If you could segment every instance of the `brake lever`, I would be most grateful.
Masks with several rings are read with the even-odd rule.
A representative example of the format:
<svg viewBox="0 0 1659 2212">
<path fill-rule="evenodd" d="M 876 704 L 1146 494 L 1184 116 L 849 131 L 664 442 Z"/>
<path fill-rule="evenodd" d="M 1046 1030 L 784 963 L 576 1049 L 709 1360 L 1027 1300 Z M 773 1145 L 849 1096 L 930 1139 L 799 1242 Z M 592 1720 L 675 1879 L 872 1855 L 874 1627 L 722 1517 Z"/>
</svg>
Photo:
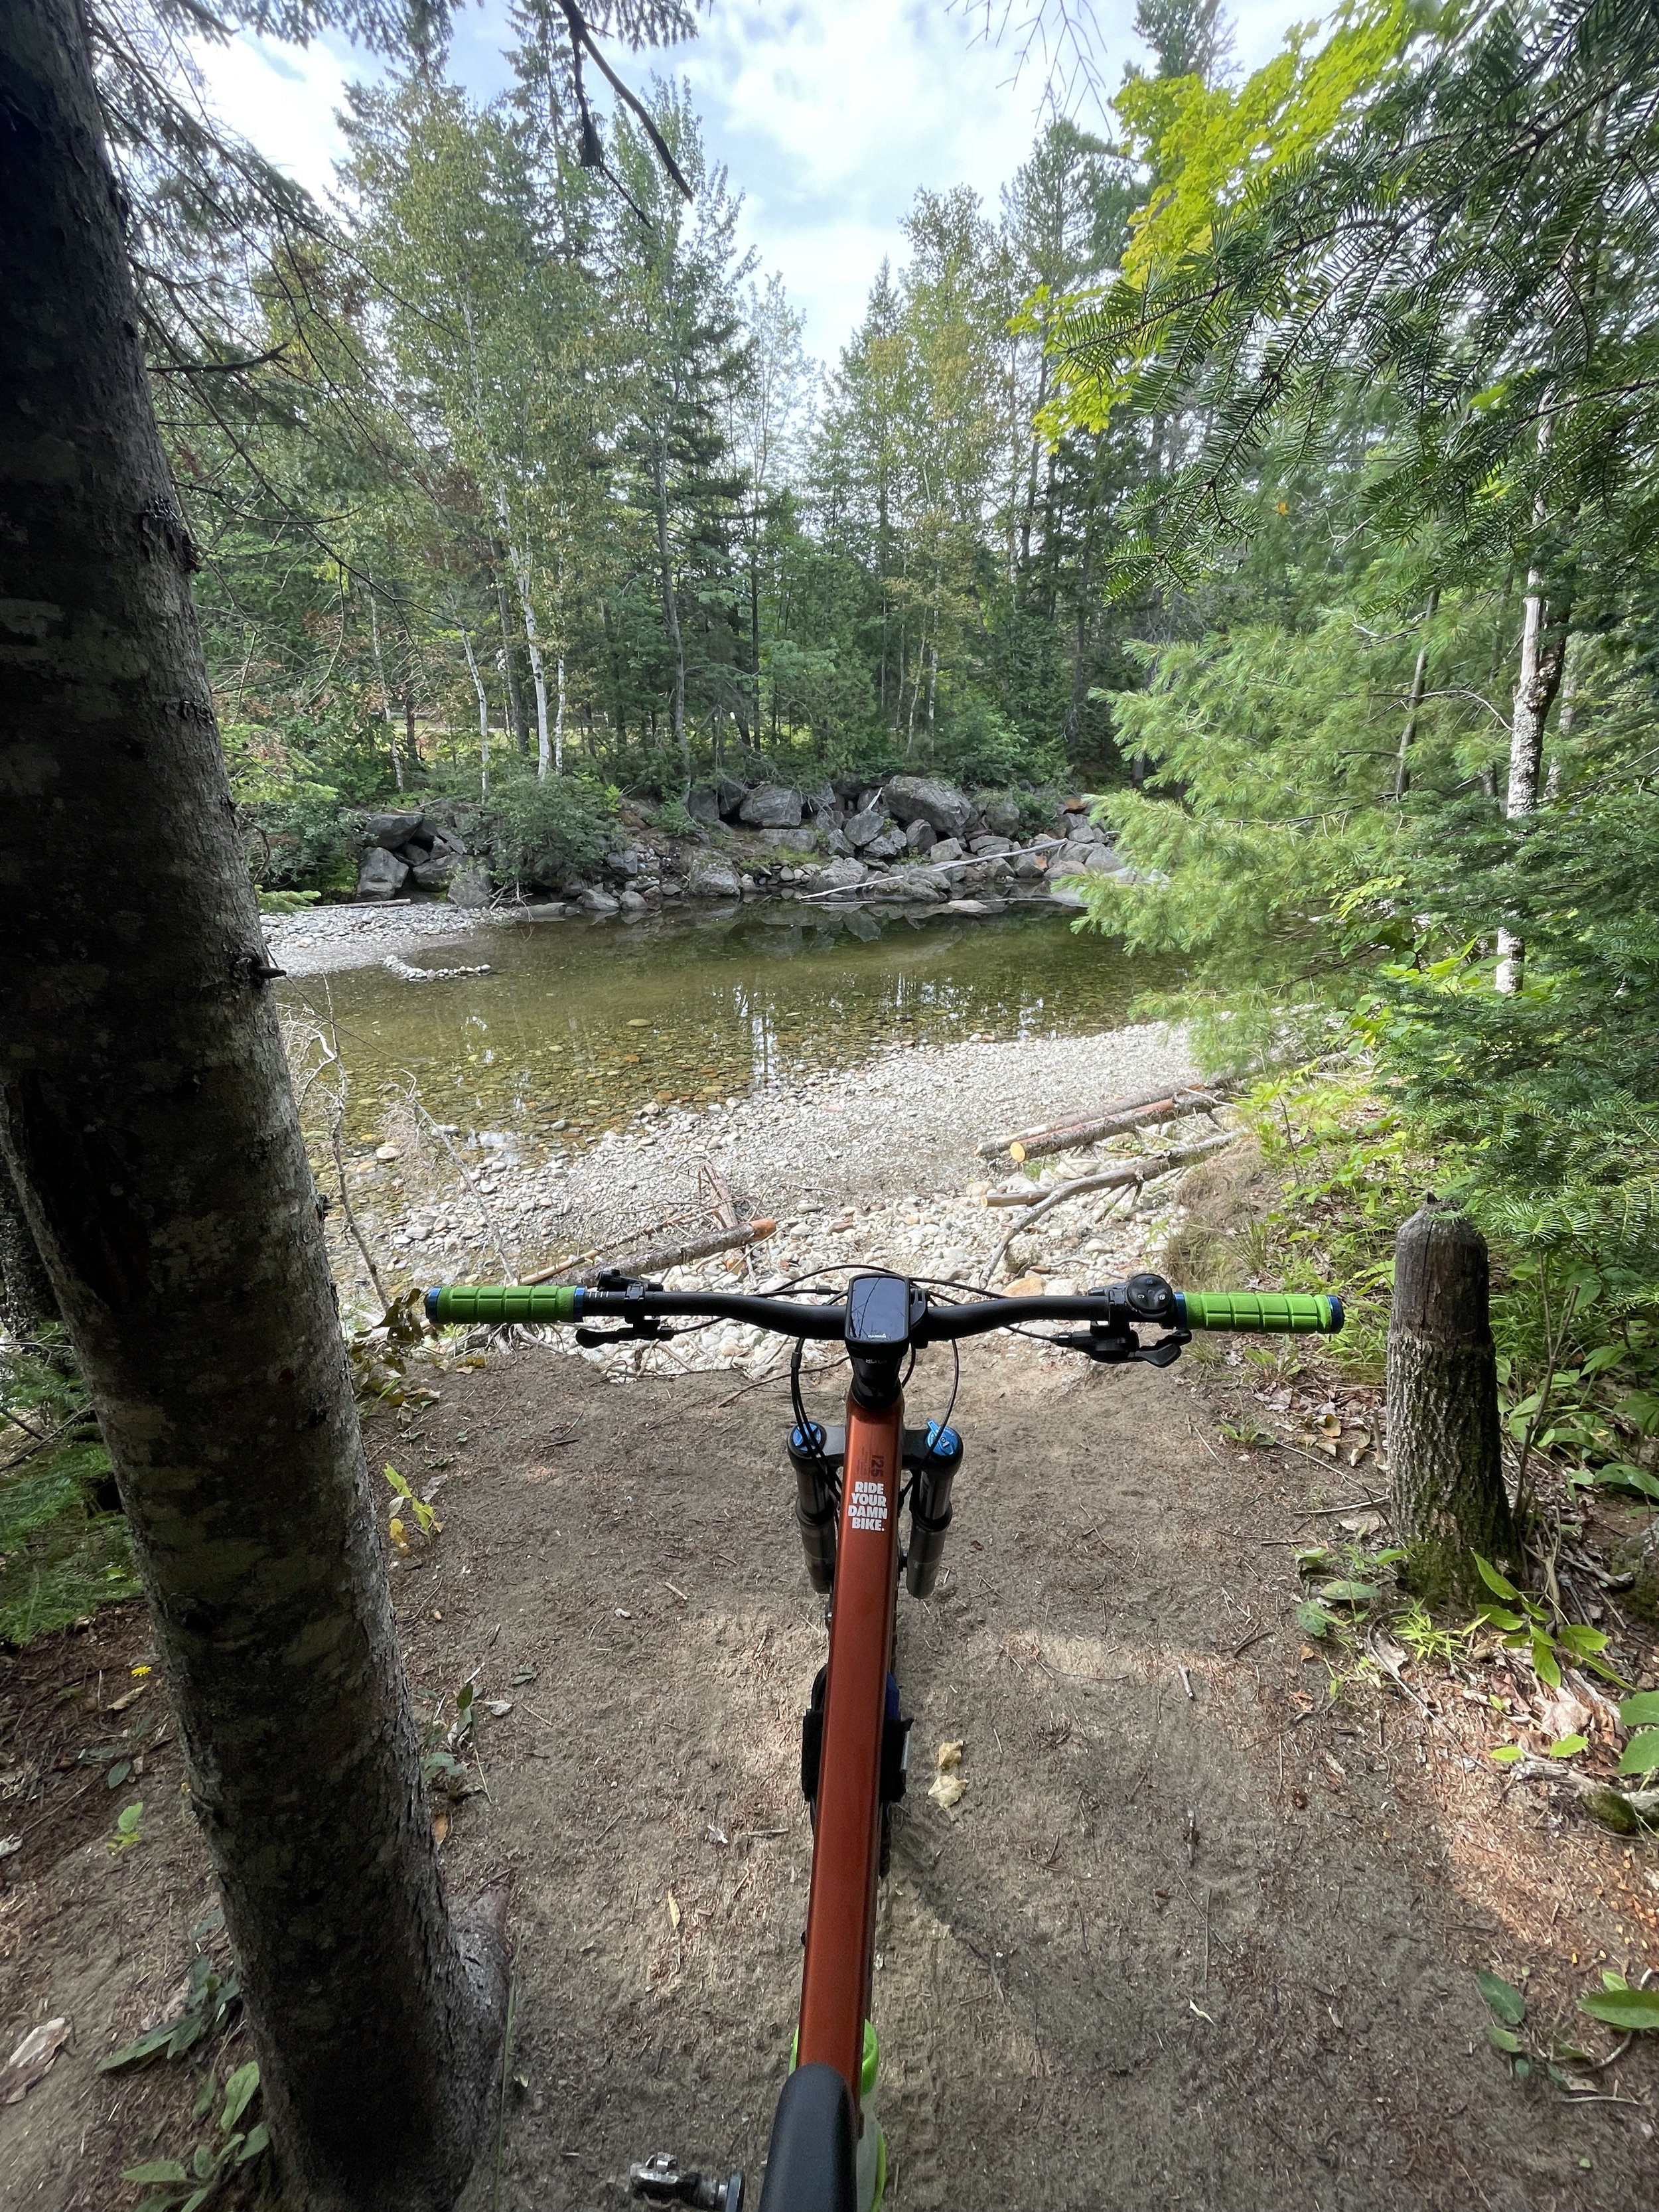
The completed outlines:
<svg viewBox="0 0 1659 2212">
<path fill-rule="evenodd" d="M 1089 1333 L 1050 1337 L 1043 1340 L 1061 1348 L 1080 1352 L 1098 1364 L 1124 1364 L 1137 1361 L 1160 1368 L 1171 1364 L 1191 1339 L 1189 1331 L 1174 1331 L 1151 1345 L 1142 1346 L 1133 1329 L 1113 1331 L 1091 1329 Z"/>
<path fill-rule="evenodd" d="M 638 1323 L 613 1329 L 599 1329 L 578 1325 L 574 1332 L 576 1342 L 585 1347 L 595 1347 L 615 1342 L 660 1342 L 684 1332 L 665 1326 L 653 1317 L 642 1317 Z"/>
</svg>

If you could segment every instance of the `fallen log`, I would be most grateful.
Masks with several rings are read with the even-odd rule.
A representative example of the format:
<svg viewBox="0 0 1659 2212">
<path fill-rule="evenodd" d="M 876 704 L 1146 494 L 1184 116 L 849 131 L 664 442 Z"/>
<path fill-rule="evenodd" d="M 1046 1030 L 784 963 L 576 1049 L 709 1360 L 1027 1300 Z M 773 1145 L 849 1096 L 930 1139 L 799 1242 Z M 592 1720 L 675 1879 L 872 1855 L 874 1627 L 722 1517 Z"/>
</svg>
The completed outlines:
<svg viewBox="0 0 1659 2212">
<path fill-rule="evenodd" d="M 1065 1123 L 1048 1125 L 979 1146 L 978 1155 L 989 1159 L 1005 1152 L 1018 1164 L 1029 1158 L 1071 1150 L 1144 1125 L 1211 1111 L 1237 1093 L 1237 1084 L 1170 1085 L 1116 1103 L 1099 1115 Z"/>
<path fill-rule="evenodd" d="M 1505 1780 L 1505 1788 L 1516 1782 L 1542 1781 L 1574 1796 L 1587 1815 L 1617 1834 L 1632 1835 L 1651 1832 L 1659 1824 L 1659 1789 L 1620 1790 L 1609 1783 L 1579 1774 L 1565 1762 L 1530 1754 L 1510 1765 Z"/>
<path fill-rule="evenodd" d="M 1029 1231 L 1042 1216 L 1068 1200 L 1102 1190 L 1139 1188 L 1194 1163 L 1237 1142 L 1243 1132 L 1223 1132 L 1190 1146 L 1146 1156 L 1100 1173 L 1071 1180 L 1038 1195 L 1037 1201 L 1024 1220 L 1015 1223 L 985 1267 L 983 1279 L 988 1285 L 993 1272 L 1017 1237 Z"/>
<path fill-rule="evenodd" d="M 766 1239 L 776 1233 L 775 1219 L 765 1218 L 720 1227 L 684 1239 L 607 1261 L 603 1267 L 590 1267 L 571 1273 L 568 1262 L 558 1264 L 520 1279 L 525 1287 L 561 1280 L 585 1288 L 592 1286 L 600 1273 L 614 1273 L 635 1277 L 649 1277 Z"/>
</svg>

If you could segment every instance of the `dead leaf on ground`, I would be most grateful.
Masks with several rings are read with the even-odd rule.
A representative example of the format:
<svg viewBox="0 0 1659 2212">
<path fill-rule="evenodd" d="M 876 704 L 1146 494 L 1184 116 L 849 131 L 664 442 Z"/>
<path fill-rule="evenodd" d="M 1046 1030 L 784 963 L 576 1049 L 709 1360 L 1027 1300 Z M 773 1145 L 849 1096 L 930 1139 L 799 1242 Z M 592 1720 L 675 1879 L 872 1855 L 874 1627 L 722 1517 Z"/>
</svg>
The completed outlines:
<svg viewBox="0 0 1659 2212">
<path fill-rule="evenodd" d="M 937 1756 L 937 1768 L 941 1774 L 960 1766 L 964 1747 L 963 1739 L 941 1742 Z"/>
<path fill-rule="evenodd" d="M 681 1909 L 671 1889 L 667 1893 L 667 1905 L 672 1929 L 677 1932 L 680 1927 L 682 1916 Z"/>
<path fill-rule="evenodd" d="M 432 1830 L 434 1844 L 441 1847 L 447 1839 L 450 1826 L 450 1817 L 447 1810 L 440 1806 L 434 1813 Z"/>
<path fill-rule="evenodd" d="M 937 1777 L 927 1794 L 931 1800 L 947 1810 L 957 1804 L 965 1794 L 966 1782 L 958 1772 L 943 1772 Z"/>
<path fill-rule="evenodd" d="M 43 2077 L 70 2037 L 70 2028 L 66 2018 L 58 2017 L 36 2026 L 16 2045 L 0 2079 L 3 2085 L 4 2103 L 15 2104 Z"/>
</svg>

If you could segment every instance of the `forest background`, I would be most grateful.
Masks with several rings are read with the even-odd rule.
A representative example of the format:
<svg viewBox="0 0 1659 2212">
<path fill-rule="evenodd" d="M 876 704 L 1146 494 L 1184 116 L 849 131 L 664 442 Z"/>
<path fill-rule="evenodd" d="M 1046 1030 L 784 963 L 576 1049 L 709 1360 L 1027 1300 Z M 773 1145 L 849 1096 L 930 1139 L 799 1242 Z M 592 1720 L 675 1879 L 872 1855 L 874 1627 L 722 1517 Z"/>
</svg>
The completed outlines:
<svg viewBox="0 0 1659 2212">
<path fill-rule="evenodd" d="M 1465 1197 L 1494 1241 L 1511 1431 L 1519 1460 L 1659 1498 L 1659 1066 L 1656 1065 L 1654 539 L 1659 24 L 1615 0 L 1352 0 L 1244 78 L 1215 0 L 1140 0 L 1146 57 L 1089 128 L 1053 114 L 994 211 L 964 187 L 918 195 L 902 267 L 877 271 L 863 321 L 828 374 L 805 358 L 799 316 L 737 245 L 738 200 L 672 79 L 599 116 L 561 5 L 517 0 L 510 89 L 483 107 L 446 78 L 441 34 L 351 104 L 339 201 L 326 213 L 256 160 L 155 124 L 132 92 L 166 62 L 106 47 L 112 125 L 127 169 L 157 405 L 203 564 L 196 583 L 228 757 L 269 888 L 343 886 L 349 854 L 340 811 L 404 790 L 469 790 L 582 829 L 629 793 L 678 830 L 690 779 L 726 767 L 791 781 L 927 767 L 972 783 L 1064 782 L 1091 790 L 1141 881 L 1096 892 L 1093 926 L 1186 963 L 1177 1006 L 1214 1062 L 1320 1065 L 1264 1123 L 1285 1190 L 1261 1266 L 1362 1294 L 1387 1282 L 1391 1231 L 1426 1182 Z"/>
</svg>

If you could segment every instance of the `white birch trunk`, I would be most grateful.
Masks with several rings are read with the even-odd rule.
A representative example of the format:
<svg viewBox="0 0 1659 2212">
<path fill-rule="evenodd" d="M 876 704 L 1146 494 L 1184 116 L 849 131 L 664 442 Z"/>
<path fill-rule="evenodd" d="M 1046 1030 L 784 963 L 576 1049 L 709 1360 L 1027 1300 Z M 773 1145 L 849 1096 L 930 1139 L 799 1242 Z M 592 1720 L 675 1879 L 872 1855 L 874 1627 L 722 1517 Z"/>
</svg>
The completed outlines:
<svg viewBox="0 0 1659 2212">
<path fill-rule="evenodd" d="M 481 796 L 487 798 L 489 790 L 489 726 L 487 693 L 470 638 L 463 628 L 461 636 L 468 667 L 475 688 L 478 708 L 481 753 Z"/>
</svg>

